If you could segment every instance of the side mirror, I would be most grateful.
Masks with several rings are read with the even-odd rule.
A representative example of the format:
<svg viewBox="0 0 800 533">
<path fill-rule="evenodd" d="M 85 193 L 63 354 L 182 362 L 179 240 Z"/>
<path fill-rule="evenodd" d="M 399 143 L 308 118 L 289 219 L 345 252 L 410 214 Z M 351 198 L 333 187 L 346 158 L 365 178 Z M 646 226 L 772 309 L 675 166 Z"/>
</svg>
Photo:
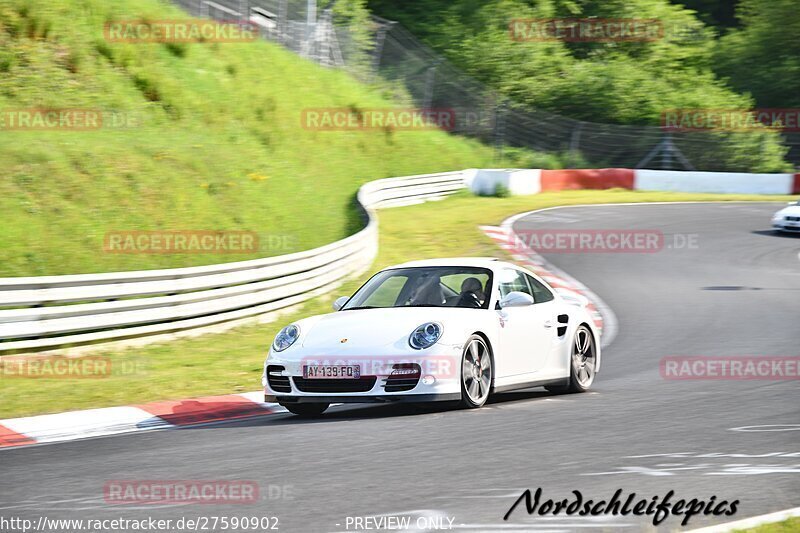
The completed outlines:
<svg viewBox="0 0 800 533">
<path fill-rule="evenodd" d="M 346 296 L 342 296 L 335 300 L 332 305 L 334 311 L 338 311 L 346 304 L 349 299 L 350 298 Z"/>
<path fill-rule="evenodd" d="M 521 307 L 533 305 L 534 301 L 533 297 L 525 293 L 517 291 L 511 291 L 499 301 L 500 308 L 515 307 Z"/>
<path fill-rule="evenodd" d="M 791 201 L 787 203 L 787 205 L 792 206 L 796 205 L 800 205 L 800 202 L 792 201 Z"/>
</svg>

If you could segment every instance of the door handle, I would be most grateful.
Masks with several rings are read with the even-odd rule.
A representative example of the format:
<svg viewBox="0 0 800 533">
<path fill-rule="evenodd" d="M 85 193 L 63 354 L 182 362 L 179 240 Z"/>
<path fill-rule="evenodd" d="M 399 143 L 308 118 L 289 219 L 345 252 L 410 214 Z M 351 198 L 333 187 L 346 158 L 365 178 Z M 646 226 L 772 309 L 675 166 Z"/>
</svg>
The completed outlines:
<svg viewBox="0 0 800 533">
<path fill-rule="evenodd" d="M 545 328 L 550 328 L 553 326 L 552 321 L 548 320 L 546 320 L 543 325 L 544 325 Z"/>
</svg>

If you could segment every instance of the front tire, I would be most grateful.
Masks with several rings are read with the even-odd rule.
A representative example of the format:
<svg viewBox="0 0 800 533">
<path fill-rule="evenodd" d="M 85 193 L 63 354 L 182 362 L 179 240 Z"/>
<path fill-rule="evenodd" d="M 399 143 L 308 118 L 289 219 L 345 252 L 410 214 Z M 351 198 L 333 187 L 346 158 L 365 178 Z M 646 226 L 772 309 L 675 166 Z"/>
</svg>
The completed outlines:
<svg viewBox="0 0 800 533">
<path fill-rule="evenodd" d="M 556 393 L 578 393 L 587 391 L 591 386 L 595 378 L 597 361 L 596 354 L 596 346 L 594 337 L 588 327 L 581 325 L 577 330 L 571 347 L 570 368 L 571 368 L 569 382 L 566 386 L 553 386 L 545 387 L 548 391 Z"/>
<path fill-rule="evenodd" d="M 466 341 L 462 356 L 461 379 L 461 406 L 465 408 L 479 408 L 485 404 L 490 394 L 493 376 L 493 364 L 488 347 L 483 338 L 477 335 L 473 335 Z"/>
<path fill-rule="evenodd" d="M 328 403 L 296 403 L 292 404 L 280 404 L 290 412 L 301 417 L 312 417 L 319 416 L 326 411 L 330 404 Z"/>
</svg>

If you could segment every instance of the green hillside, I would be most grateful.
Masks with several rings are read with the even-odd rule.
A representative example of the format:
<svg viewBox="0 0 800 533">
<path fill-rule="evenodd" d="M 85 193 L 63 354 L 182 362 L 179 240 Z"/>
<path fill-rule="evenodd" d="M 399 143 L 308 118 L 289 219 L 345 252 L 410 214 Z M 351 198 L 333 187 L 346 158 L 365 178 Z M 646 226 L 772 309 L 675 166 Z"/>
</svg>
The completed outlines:
<svg viewBox="0 0 800 533">
<path fill-rule="evenodd" d="M 352 201 L 359 184 L 378 178 L 489 165 L 491 149 L 439 131 L 396 131 L 391 129 L 351 132 L 311 131 L 302 127 L 301 114 L 305 108 L 336 107 L 356 110 L 392 105 L 375 89 L 362 85 L 344 73 L 319 67 L 267 42 L 236 43 L 152 44 L 108 43 L 103 36 L 104 23 L 124 19 L 165 20 L 187 16 L 167 3 L 154 0 L 0 0 L 0 112 L 32 109 L 90 109 L 135 121 L 128 125 L 91 130 L 23 131 L 0 127 L 0 276 L 44 275 L 185 266 L 276 255 L 322 245 L 352 233 L 362 225 Z M 102 251 L 106 232 L 134 230 L 235 230 L 258 232 L 262 248 L 255 254 L 222 255 L 113 254 Z"/>
</svg>

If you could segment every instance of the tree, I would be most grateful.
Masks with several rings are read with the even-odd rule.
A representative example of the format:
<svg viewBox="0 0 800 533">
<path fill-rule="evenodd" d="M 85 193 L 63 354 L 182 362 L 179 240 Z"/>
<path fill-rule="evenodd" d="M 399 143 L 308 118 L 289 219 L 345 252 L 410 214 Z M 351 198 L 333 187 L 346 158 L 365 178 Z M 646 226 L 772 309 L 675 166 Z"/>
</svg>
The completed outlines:
<svg viewBox="0 0 800 533">
<path fill-rule="evenodd" d="M 730 84 L 739 91 L 752 93 L 759 107 L 800 107 L 800 38 L 800 11 L 796 0 L 743 0 L 736 13 L 742 24 L 742 28 L 732 31 L 721 39 L 715 54 L 715 71 L 730 80 Z"/>
</svg>

